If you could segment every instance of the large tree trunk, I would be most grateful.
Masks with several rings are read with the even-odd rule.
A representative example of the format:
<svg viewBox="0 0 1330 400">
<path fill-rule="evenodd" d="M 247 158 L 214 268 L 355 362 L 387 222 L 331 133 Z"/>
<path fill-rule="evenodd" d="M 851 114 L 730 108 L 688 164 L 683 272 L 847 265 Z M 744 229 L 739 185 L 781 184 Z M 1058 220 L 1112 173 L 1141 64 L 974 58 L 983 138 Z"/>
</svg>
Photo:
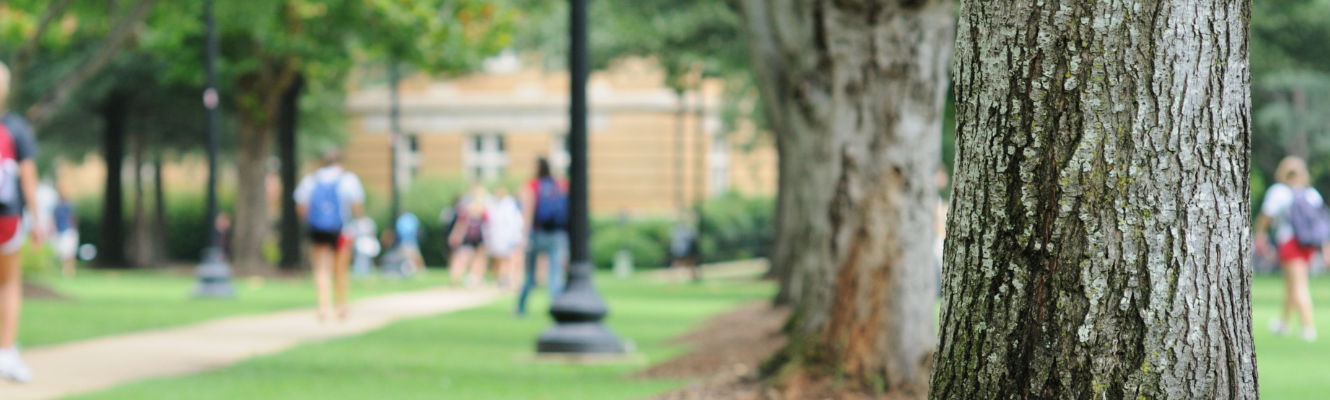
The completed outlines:
<svg viewBox="0 0 1330 400">
<path fill-rule="evenodd" d="M 946 248 L 941 340 L 933 380 L 933 399 L 1257 399 L 1255 361 L 1251 336 L 1248 198 L 1249 141 L 1248 0 L 1164 0 L 1151 4 L 1082 0 L 996 2 L 967 0 L 962 8 L 955 67 L 958 157 Z"/>
<path fill-rule="evenodd" d="M 871 392 L 881 390 L 915 398 L 925 396 L 935 340 L 933 319 L 935 278 L 931 265 L 936 181 L 947 66 L 954 33 L 953 9 L 949 1 L 779 1 L 745 0 L 743 6 L 768 107 L 779 125 L 782 183 L 779 262 L 787 262 L 798 301 L 790 327 L 791 343 L 777 360 L 788 368 L 833 372 L 842 377 L 850 390 Z"/>
<path fill-rule="evenodd" d="M 113 267 L 122 268 L 127 266 L 123 209 L 123 195 L 122 172 L 125 153 L 125 133 L 128 117 L 130 96 L 122 93 L 112 93 L 107 96 L 102 110 L 104 126 L 103 139 L 103 155 L 106 167 L 106 174 L 102 213 L 102 220 L 100 226 L 98 264 L 103 267 Z"/>
<path fill-rule="evenodd" d="M 234 263 L 240 271 L 251 273 L 259 272 L 270 267 L 263 256 L 262 249 L 271 228 L 268 210 L 265 181 L 267 173 L 266 161 L 272 154 L 274 138 L 272 124 L 262 124 L 242 115 L 236 162 L 237 166 L 239 186 L 234 206 L 235 216 L 234 234 L 232 243 Z"/>
<path fill-rule="evenodd" d="M 294 197 L 294 189 L 297 184 L 297 177 L 300 167 L 300 163 L 297 157 L 297 137 L 300 95 L 303 88 L 303 78 L 297 77 L 296 81 L 283 96 L 279 128 L 281 169 L 280 174 L 282 184 L 281 207 L 280 243 L 282 256 L 280 264 L 281 268 L 291 270 L 299 269 L 301 265 L 302 245 L 301 226 Z"/>
<path fill-rule="evenodd" d="M 292 61 L 280 59 L 263 59 L 259 71 L 238 78 L 240 129 L 236 159 L 238 176 L 237 196 L 234 207 L 235 214 L 232 245 L 233 261 L 239 271 L 246 273 L 256 273 L 271 268 L 263 255 L 263 247 L 272 228 L 268 208 L 266 191 L 267 161 L 273 154 L 277 121 L 282 99 L 296 80 L 298 73 Z"/>
</svg>

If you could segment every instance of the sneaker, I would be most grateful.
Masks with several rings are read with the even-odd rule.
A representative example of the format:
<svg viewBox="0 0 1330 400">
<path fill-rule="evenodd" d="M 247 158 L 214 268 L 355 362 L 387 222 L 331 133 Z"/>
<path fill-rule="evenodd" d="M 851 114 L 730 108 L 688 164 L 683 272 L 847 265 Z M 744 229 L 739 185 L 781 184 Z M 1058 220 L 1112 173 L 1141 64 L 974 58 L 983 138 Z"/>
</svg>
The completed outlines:
<svg viewBox="0 0 1330 400">
<path fill-rule="evenodd" d="M 17 348 L 0 349 L 0 377 L 10 380 L 17 383 L 27 383 L 31 381 L 32 377 L 32 371 L 25 362 L 21 359 Z"/>
<path fill-rule="evenodd" d="M 1286 336 L 1290 334 L 1290 326 L 1285 322 L 1279 319 L 1275 318 L 1271 320 L 1269 326 L 1270 331 L 1275 334 L 1281 336 Z"/>
<path fill-rule="evenodd" d="M 1305 341 L 1311 343 L 1316 341 L 1318 335 L 1316 329 L 1311 327 L 1304 327 L 1301 332 L 1301 338 Z"/>
</svg>

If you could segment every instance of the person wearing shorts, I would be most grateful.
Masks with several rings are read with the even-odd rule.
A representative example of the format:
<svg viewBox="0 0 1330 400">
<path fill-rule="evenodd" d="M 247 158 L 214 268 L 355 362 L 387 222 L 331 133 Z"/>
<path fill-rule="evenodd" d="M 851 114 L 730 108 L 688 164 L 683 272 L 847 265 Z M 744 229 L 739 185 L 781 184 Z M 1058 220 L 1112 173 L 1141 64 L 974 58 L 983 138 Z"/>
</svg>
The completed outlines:
<svg viewBox="0 0 1330 400">
<path fill-rule="evenodd" d="M 449 265 L 451 282 L 455 285 L 464 285 L 468 287 L 480 286 L 484 279 L 486 262 L 488 258 L 484 244 L 484 228 L 486 217 L 485 212 L 489 197 L 487 192 L 481 185 L 475 185 L 468 199 L 460 205 L 455 226 L 449 236 L 449 245 L 453 249 Z"/>
<path fill-rule="evenodd" d="M 1311 179 L 1304 161 L 1296 157 L 1287 157 L 1279 165 L 1275 177 L 1278 183 L 1267 189 L 1255 227 L 1256 252 L 1263 253 L 1270 251 L 1267 230 L 1273 227 L 1275 231 L 1276 247 L 1286 288 L 1283 313 L 1270 321 L 1270 329 L 1277 334 L 1286 335 L 1290 333 L 1289 318 L 1295 310 L 1298 314 L 1302 325 L 1301 338 L 1309 342 L 1315 341 L 1317 336 L 1313 318 L 1313 309 L 1308 280 L 1311 258 L 1320 249 L 1300 244 L 1294 234 L 1294 229 L 1290 220 L 1290 211 L 1295 201 L 1307 201 L 1316 206 L 1324 205 L 1324 201 L 1319 193 L 1310 186 Z"/>
<path fill-rule="evenodd" d="M 495 200 L 488 205 L 486 213 L 486 223 L 484 231 L 484 243 L 497 271 L 500 288 L 508 288 L 517 283 L 522 251 L 519 251 L 523 240 L 525 220 L 517 199 L 513 197 L 507 188 L 498 188 L 495 194 Z"/>
<path fill-rule="evenodd" d="M 10 72 L 4 64 L 0 62 L 0 116 L 0 129 L 4 129 L 11 140 L 0 144 L 0 151 L 7 163 L 10 159 L 17 164 L 9 178 L 17 181 L 4 182 L 0 185 L 14 185 L 18 192 L 13 205 L 0 208 L 0 377 L 16 382 L 25 383 L 32 379 L 32 371 L 20 357 L 16 344 L 22 301 L 21 251 L 30 233 L 35 248 L 41 246 L 44 232 L 39 229 L 29 232 L 28 226 L 43 226 L 37 220 L 30 224 L 24 218 L 24 207 L 36 205 L 38 177 L 35 161 L 37 149 L 33 128 L 23 117 L 9 111 L 5 101 L 9 98 Z M 33 218 L 40 218 L 40 213 L 33 212 Z"/>
<path fill-rule="evenodd" d="M 77 251 L 79 244 L 79 234 L 73 206 L 62 188 L 58 192 L 58 200 L 52 214 L 55 232 L 54 242 L 56 252 L 62 264 L 62 275 L 67 278 L 73 277 L 75 273 Z"/>
<path fill-rule="evenodd" d="M 321 185 L 335 185 L 342 221 L 342 230 L 337 232 L 320 232 L 311 228 L 309 236 L 311 244 L 310 255 L 318 301 L 318 318 L 322 323 L 334 317 L 343 321 L 347 316 L 347 294 L 349 283 L 349 270 L 351 255 L 352 219 L 364 217 L 364 188 L 356 175 L 342 168 L 339 152 L 329 151 L 323 157 L 324 167 L 304 177 L 293 193 L 301 220 L 308 220 L 310 203 L 315 190 Z"/>
</svg>

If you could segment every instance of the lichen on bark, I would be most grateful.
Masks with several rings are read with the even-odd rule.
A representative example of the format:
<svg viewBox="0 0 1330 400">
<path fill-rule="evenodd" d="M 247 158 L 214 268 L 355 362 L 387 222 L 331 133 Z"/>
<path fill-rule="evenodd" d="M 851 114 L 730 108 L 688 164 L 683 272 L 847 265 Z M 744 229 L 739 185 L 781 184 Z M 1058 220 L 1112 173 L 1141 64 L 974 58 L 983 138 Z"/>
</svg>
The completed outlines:
<svg viewBox="0 0 1330 400">
<path fill-rule="evenodd" d="M 957 105 L 957 163 L 944 263 L 942 327 L 933 380 L 933 399 L 1037 398 L 1042 399 L 1243 399 L 1256 398 L 1255 362 L 1251 339 L 1248 201 L 1249 136 L 1248 1 L 1124 0 L 966 1 L 962 2 L 953 72 Z"/>
</svg>

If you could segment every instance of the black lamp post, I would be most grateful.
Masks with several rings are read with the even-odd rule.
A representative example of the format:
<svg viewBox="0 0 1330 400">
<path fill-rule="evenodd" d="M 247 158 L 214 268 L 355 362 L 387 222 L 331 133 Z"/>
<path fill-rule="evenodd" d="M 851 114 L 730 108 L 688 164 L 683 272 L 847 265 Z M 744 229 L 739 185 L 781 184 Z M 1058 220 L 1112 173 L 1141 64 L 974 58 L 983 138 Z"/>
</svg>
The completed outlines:
<svg viewBox="0 0 1330 400">
<path fill-rule="evenodd" d="M 217 163 L 219 124 L 218 106 L 220 101 L 216 86 L 216 65 L 218 53 L 218 42 L 212 0 L 205 0 L 204 7 L 206 31 L 206 73 L 207 87 L 204 93 L 204 104 L 207 109 L 207 119 L 206 135 L 209 173 L 207 195 L 207 220 L 209 224 L 208 235 L 208 246 L 204 251 L 201 264 L 196 268 L 196 275 L 199 280 L 194 290 L 194 297 L 225 298 L 234 297 L 234 289 L 231 283 L 231 269 L 223 249 L 220 245 L 221 235 L 216 226 L 218 212 L 217 191 Z"/>
<path fill-rule="evenodd" d="M 570 265 L 568 271 L 567 288 L 552 304 L 550 312 L 557 323 L 543 332 L 537 342 L 537 352 L 547 354 L 612 354 L 626 351 L 622 341 L 600 322 L 607 313 L 607 307 L 595 289 L 592 279 L 593 267 L 590 261 L 587 156 L 587 81 L 589 73 L 589 63 L 587 33 L 587 0 L 571 0 L 570 28 L 571 38 L 570 60 L 571 92 L 569 148 L 571 159 L 570 171 L 569 220 Z"/>
</svg>

